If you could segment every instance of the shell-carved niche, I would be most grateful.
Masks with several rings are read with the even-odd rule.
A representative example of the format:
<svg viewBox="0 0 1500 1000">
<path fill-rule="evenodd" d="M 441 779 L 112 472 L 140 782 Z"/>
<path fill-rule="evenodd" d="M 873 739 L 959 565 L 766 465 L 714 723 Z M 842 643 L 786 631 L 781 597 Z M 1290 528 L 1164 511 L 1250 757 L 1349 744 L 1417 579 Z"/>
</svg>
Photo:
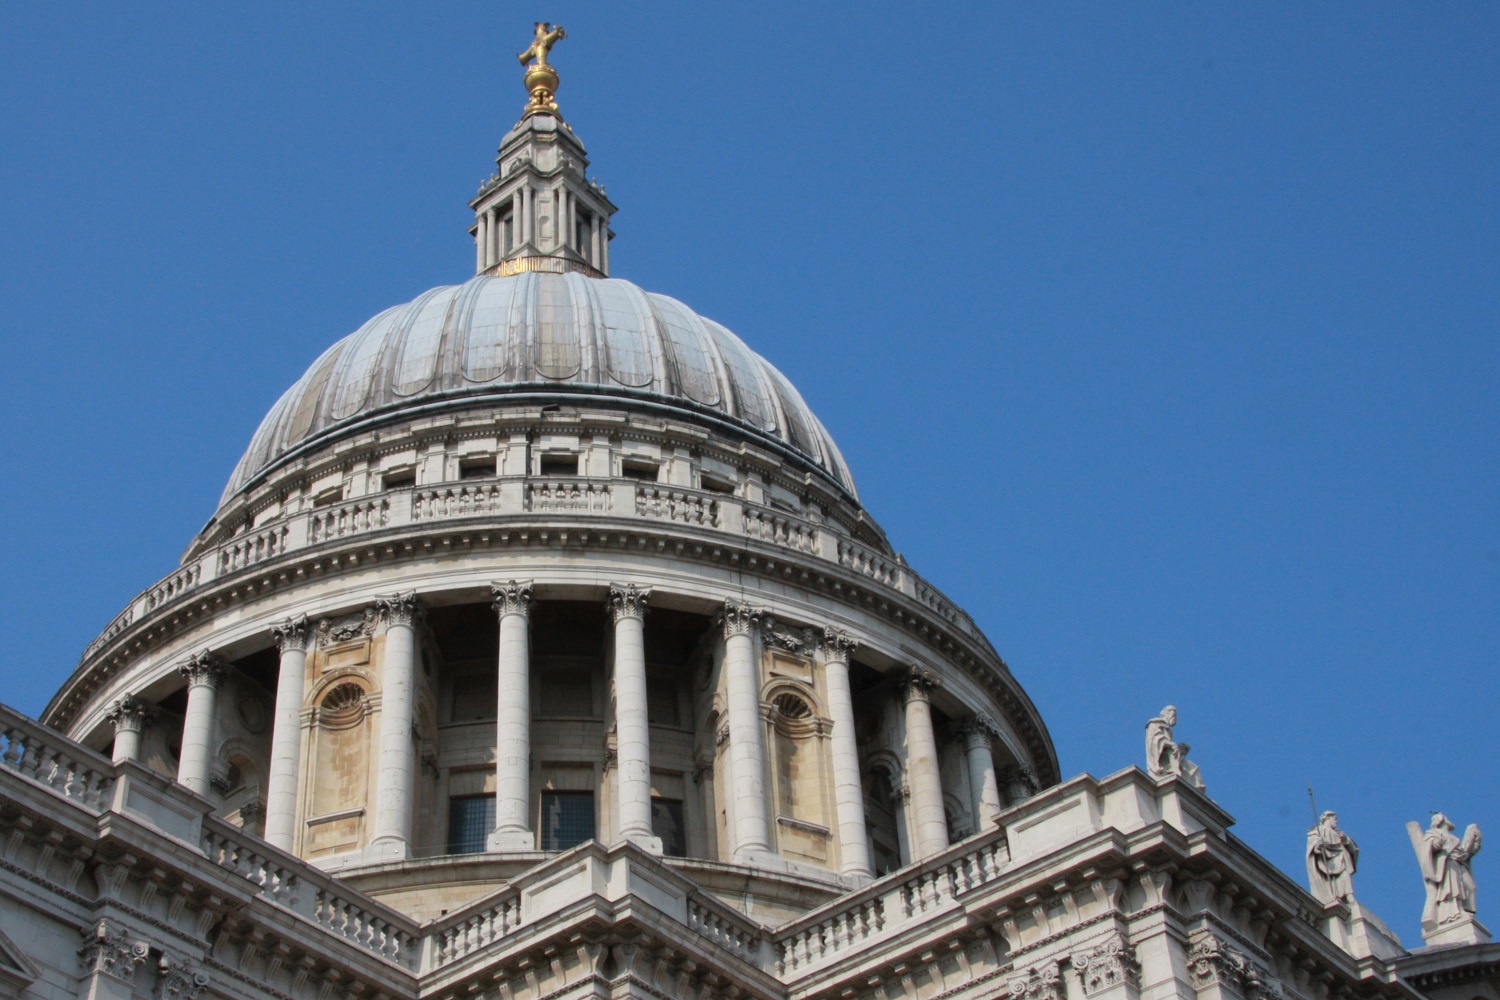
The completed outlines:
<svg viewBox="0 0 1500 1000">
<path fill-rule="evenodd" d="M 313 791 L 309 814 L 314 818 L 345 812 L 364 806 L 366 801 L 371 743 L 371 708 L 368 692 L 354 680 L 345 680 L 329 687 L 316 705 L 315 714 L 313 760 Z"/>
<path fill-rule="evenodd" d="M 829 842 L 825 742 L 821 737 L 822 727 L 809 693 L 790 684 L 768 691 L 773 740 L 775 800 L 777 805 L 778 837 L 783 853 L 822 864 L 828 860 Z"/>
</svg>

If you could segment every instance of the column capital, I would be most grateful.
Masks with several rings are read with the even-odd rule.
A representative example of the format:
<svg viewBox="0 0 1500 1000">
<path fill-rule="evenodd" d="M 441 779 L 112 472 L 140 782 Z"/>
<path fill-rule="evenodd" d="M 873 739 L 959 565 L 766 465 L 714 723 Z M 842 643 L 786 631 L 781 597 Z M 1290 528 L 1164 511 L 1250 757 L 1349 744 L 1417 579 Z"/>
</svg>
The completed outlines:
<svg viewBox="0 0 1500 1000">
<path fill-rule="evenodd" d="M 293 617 L 288 617 L 282 622 L 272 627 L 272 634 L 278 651 L 295 650 L 306 650 L 312 633 L 306 614 Z"/>
<path fill-rule="evenodd" d="M 1028 798 L 1036 794 L 1040 786 L 1039 780 L 1033 770 L 1025 764 L 1018 764 L 1005 769 L 1002 778 L 1006 786 L 1008 795 L 1014 800 Z"/>
<path fill-rule="evenodd" d="M 958 731 L 965 741 L 966 749 L 972 750 L 981 749 L 989 749 L 994 741 L 1000 737 L 1000 729 L 998 723 L 990 716 L 984 713 L 977 713 L 963 722 Z"/>
<path fill-rule="evenodd" d="M 765 612 L 744 603 L 728 600 L 717 616 L 716 623 L 723 627 L 725 638 L 742 635 L 749 636 L 754 627 Z"/>
<path fill-rule="evenodd" d="M 846 663 L 860 645 L 859 641 L 843 630 L 829 627 L 825 627 L 822 631 L 820 643 L 825 660 L 835 660 Z"/>
<path fill-rule="evenodd" d="M 228 663 L 221 657 L 206 649 L 191 656 L 188 661 L 179 667 L 179 672 L 189 680 L 190 685 L 204 684 L 215 688 L 228 668 Z"/>
<path fill-rule="evenodd" d="M 209 984 L 209 977 L 199 968 L 188 962 L 163 955 L 158 964 L 158 969 L 161 979 L 159 994 L 164 1000 L 196 1000 Z"/>
<path fill-rule="evenodd" d="M 915 700 L 926 701 L 930 700 L 930 692 L 940 687 L 941 682 L 936 673 L 918 664 L 911 664 L 902 675 L 900 681 L 907 702 Z"/>
<path fill-rule="evenodd" d="M 78 952 L 86 975 L 101 974 L 126 982 L 133 980 L 136 968 L 148 958 L 149 950 L 146 943 L 127 933 L 118 924 L 102 919 L 83 932 L 84 941 Z"/>
<path fill-rule="evenodd" d="M 423 618 L 425 613 L 422 605 L 414 591 L 403 594 L 394 594 L 389 597 L 377 599 L 375 606 L 387 628 L 394 626 L 415 627 Z"/>
<path fill-rule="evenodd" d="M 623 619 L 631 618 L 643 620 L 649 608 L 651 588 L 638 588 L 633 584 L 620 584 L 610 583 L 607 601 L 607 610 L 613 622 L 617 623 Z"/>
<path fill-rule="evenodd" d="M 491 582 L 492 606 L 498 617 L 503 618 L 509 615 L 517 615 L 528 618 L 533 601 L 533 581 L 520 581 L 512 580 L 505 583 Z"/>
<path fill-rule="evenodd" d="M 128 695 L 112 703 L 105 717 L 113 725 L 116 732 L 127 731 L 139 733 L 156 718 L 158 711 L 155 707 L 132 695 Z"/>
</svg>

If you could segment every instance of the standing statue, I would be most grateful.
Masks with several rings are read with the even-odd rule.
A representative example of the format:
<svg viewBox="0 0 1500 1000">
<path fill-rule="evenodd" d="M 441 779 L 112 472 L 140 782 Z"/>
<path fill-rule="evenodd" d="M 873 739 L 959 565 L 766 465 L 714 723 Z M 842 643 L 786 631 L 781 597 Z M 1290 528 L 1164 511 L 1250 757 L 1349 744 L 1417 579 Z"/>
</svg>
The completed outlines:
<svg viewBox="0 0 1500 1000">
<path fill-rule="evenodd" d="M 1453 834 L 1454 824 L 1441 812 L 1433 814 L 1429 828 L 1423 833 L 1415 821 L 1408 823 L 1407 828 L 1421 867 L 1427 894 L 1422 919 L 1424 930 L 1472 918 L 1476 910 L 1476 891 L 1470 862 L 1480 849 L 1481 833 L 1476 824 L 1469 824 L 1461 840 Z"/>
<path fill-rule="evenodd" d="M 1336 814 L 1332 811 L 1324 811 L 1319 818 L 1317 825 L 1308 830 L 1306 858 L 1310 889 L 1313 896 L 1323 903 L 1353 901 L 1352 878 L 1357 868 L 1359 849 L 1351 837 L 1339 828 Z"/>
<path fill-rule="evenodd" d="M 557 41 L 566 37 L 565 31 L 560 25 L 556 26 L 545 22 L 534 22 L 534 39 L 529 48 L 517 56 L 519 61 L 524 67 L 535 57 L 535 66 L 548 66 L 547 58 L 550 50 Z"/>
<path fill-rule="evenodd" d="M 1177 720 L 1177 712 L 1174 706 L 1169 705 L 1146 724 L 1146 751 L 1148 772 L 1153 778 L 1160 779 L 1176 777 L 1201 790 L 1205 787 L 1198 766 L 1186 759 L 1190 746 L 1185 743 L 1179 743 L 1173 740 L 1173 729 Z"/>
</svg>

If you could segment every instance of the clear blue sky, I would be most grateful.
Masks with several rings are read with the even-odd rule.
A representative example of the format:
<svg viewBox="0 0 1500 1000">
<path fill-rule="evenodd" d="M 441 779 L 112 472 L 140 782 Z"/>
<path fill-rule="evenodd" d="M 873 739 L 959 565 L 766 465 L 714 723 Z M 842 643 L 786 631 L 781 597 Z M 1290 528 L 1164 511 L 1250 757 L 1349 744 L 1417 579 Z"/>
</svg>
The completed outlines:
<svg viewBox="0 0 1500 1000">
<path fill-rule="evenodd" d="M 846 451 L 867 505 L 911 563 L 974 614 L 1041 707 L 1067 773 L 1107 773 L 1142 760 L 1143 722 L 1170 700 L 1216 799 L 1239 819 L 1238 833 L 1300 881 L 1309 783 L 1364 847 L 1357 892 L 1414 945 L 1423 890 L 1401 825 L 1437 809 L 1500 833 L 1496 661 L 1500 640 L 1498 178 L 1500 8 L 1492 4 L 734 4 L 252 5 L 13 3 L 0 6 L 0 301 L 4 308 L 3 462 L 3 700 L 35 714 L 74 665 L 80 650 L 131 596 L 163 575 L 213 510 L 224 481 L 263 413 L 324 347 L 382 308 L 472 273 L 466 206 L 523 102 L 515 58 L 537 16 L 565 23 L 560 100 L 617 204 L 614 272 L 724 322 L 793 378 Z M 1479 856 L 1480 917 L 1500 927 L 1500 854 Z"/>
</svg>

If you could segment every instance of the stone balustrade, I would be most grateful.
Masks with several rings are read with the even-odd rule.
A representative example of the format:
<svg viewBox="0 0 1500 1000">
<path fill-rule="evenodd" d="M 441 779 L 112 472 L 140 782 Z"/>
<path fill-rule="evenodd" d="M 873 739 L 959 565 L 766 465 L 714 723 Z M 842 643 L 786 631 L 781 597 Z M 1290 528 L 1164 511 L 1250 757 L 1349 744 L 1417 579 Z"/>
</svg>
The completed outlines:
<svg viewBox="0 0 1500 1000">
<path fill-rule="evenodd" d="M 108 807 L 114 783 L 114 769 L 108 758 L 90 751 L 0 703 L 0 767 L 44 788 L 93 812 Z"/>
<path fill-rule="evenodd" d="M 901 561 L 798 514 L 755 504 L 721 493 L 622 479 L 611 480 L 541 476 L 528 478 L 500 477 L 428 487 L 408 487 L 295 515 L 244 532 L 203 551 L 166 578 L 137 596 L 84 651 L 85 661 L 147 615 L 191 595 L 213 581 L 255 569 L 282 556 L 320 546 L 334 546 L 389 530 L 502 517 L 522 519 L 556 515 L 624 518 L 730 533 L 832 564 L 914 600 L 967 635 L 980 637 L 970 617 Z"/>
</svg>

